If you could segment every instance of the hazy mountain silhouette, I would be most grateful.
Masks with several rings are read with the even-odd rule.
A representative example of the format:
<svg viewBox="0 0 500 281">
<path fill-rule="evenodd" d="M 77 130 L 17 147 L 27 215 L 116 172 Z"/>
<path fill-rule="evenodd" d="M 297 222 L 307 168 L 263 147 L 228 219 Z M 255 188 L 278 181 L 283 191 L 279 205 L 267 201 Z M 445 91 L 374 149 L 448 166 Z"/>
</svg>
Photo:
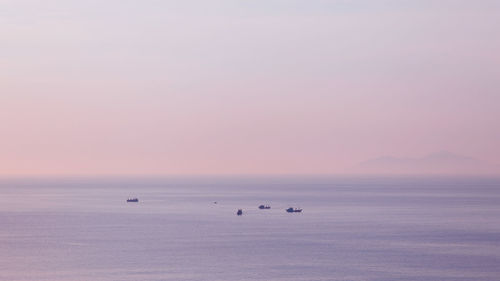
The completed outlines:
<svg viewBox="0 0 500 281">
<path fill-rule="evenodd" d="M 369 160 L 361 163 L 356 167 L 356 171 L 361 173 L 394 174 L 494 174 L 498 174 L 498 169 L 495 167 L 478 159 L 456 154 L 446 151 L 442 151 L 420 158 L 402 158 L 387 156 Z"/>
</svg>

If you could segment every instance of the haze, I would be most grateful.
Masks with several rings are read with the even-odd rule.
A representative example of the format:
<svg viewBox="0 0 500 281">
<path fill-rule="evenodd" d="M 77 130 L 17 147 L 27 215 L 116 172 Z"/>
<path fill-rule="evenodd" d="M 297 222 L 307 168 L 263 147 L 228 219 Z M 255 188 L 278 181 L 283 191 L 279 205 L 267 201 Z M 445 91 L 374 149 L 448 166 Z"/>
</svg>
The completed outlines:
<svg viewBox="0 0 500 281">
<path fill-rule="evenodd" d="M 386 155 L 417 158 L 436 151 L 447 150 L 498 165 L 500 156 L 500 24 L 500 1 L 477 1 L 367 1 L 274 0 L 258 1 L 52 1 L 0 1 L 0 175 L 144 174 L 343 174 L 360 162 Z"/>
</svg>

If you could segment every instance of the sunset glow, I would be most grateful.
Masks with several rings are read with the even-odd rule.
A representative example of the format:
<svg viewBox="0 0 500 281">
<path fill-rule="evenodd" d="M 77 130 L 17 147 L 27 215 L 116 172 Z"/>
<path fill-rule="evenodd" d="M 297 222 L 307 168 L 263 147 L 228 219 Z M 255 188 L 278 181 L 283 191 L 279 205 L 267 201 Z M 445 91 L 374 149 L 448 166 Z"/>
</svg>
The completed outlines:
<svg viewBox="0 0 500 281">
<path fill-rule="evenodd" d="M 283 174 L 351 173 L 358 163 L 381 156 L 420 157 L 443 150 L 479 159 L 498 168 L 500 153 L 500 109 L 500 33 L 498 1 L 233 1 L 3 1 L 0 16 L 0 156 L 0 175 L 109 174 Z"/>
</svg>

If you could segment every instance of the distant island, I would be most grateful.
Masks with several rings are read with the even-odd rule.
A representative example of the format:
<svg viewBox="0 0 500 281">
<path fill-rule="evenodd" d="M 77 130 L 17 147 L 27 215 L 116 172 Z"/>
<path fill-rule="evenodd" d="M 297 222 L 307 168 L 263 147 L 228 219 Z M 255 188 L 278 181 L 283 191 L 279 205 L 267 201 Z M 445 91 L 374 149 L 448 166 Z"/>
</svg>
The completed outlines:
<svg viewBox="0 0 500 281">
<path fill-rule="evenodd" d="M 388 156 L 381 157 L 362 162 L 353 169 L 358 173 L 377 174 L 499 174 L 498 167 L 475 158 L 461 155 L 446 151 L 441 151 L 419 158 L 404 158 Z"/>
</svg>

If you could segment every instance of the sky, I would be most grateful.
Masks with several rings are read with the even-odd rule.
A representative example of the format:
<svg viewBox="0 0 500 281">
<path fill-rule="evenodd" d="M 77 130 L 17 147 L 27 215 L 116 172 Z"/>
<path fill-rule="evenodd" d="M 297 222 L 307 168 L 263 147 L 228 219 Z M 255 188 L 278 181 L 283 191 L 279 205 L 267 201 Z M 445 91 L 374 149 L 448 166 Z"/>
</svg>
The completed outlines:
<svg viewBox="0 0 500 281">
<path fill-rule="evenodd" d="M 424 0 L 415 1 L 363 0 L 240 0 L 213 1 L 95 0 L 0 0 L 0 175 L 112 175 L 259 174 L 343 174 L 365 160 L 386 156 L 418 158 L 442 150 L 480 159 L 493 165 L 500 163 L 500 1 Z"/>
</svg>

